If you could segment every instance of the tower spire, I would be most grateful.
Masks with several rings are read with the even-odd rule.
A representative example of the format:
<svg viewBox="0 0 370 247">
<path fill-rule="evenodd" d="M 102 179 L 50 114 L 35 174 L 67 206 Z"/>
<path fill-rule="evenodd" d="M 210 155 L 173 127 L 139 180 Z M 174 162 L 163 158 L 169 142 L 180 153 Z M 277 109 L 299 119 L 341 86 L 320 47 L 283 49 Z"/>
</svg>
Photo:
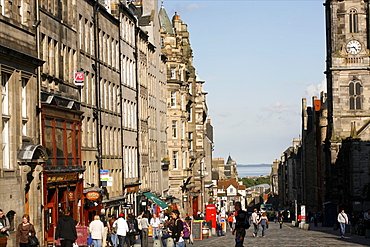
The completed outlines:
<svg viewBox="0 0 370 247">
<path fill-rule="evenodd" d="M 161 0 L 161 8 L 164 8 L 164 0 Z"/>
</svg>

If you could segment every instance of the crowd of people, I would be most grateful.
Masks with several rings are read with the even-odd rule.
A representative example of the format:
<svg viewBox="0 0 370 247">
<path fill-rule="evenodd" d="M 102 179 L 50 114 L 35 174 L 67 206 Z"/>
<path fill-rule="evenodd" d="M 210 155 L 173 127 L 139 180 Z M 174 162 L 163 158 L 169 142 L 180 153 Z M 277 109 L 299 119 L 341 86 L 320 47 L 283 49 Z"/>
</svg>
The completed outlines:
<svg viewBox="0 0 370 247">
<path fill-rule="evenodd" d="M 142 247 L 149 247 L 149 227 L 151 227 L 153 240 L 157 240 L 161 241 L 163 246 L 167 247 L 167 239 L 171 238 L 173 245 L 168 247 L 184 247 L 186 242 L 190 242 L 191 228 L 190 218 L 182 219 L 181 220 L 179 210 L 173 210 L 170 214 L 156 213 L 152 214 L 148 211 L 144 211 L 140 215 L 136 217 L 132 214 L 128 214 L 126 218 L 124 213 L 120 213 L 118 219 L 113 215 L 109 215 L 107 220 L 103 210 L 101 215 L 96 215 L 94 219 L 89 226 L 89 231 L 91 235 L 89 245 L 96 247 L 103 247 L 107 246 L 118 247 L 128 246 L 132 247 L 136 244 L 141 244 Z"/>
</svg>

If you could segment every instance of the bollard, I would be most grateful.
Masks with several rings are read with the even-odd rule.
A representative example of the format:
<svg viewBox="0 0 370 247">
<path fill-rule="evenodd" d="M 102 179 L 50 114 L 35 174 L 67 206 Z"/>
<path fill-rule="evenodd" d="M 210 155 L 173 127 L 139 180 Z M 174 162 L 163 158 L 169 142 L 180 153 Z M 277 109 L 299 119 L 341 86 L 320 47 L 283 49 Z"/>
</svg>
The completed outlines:
<svg viewBox="0 0 370 247">
<path fill-rule="evenodd" d="M 174 245 L 174 243 L 173 238 L 167 238 L 166 241 L 166 246 L 170 246 L 169 247 Z"/>
<path fill-rule="evenodd" d="M 153 247 L 162 247 L 162 245 L 161 240 L 157 239 L 155 239 L 153 243 Z"/>
</svg>

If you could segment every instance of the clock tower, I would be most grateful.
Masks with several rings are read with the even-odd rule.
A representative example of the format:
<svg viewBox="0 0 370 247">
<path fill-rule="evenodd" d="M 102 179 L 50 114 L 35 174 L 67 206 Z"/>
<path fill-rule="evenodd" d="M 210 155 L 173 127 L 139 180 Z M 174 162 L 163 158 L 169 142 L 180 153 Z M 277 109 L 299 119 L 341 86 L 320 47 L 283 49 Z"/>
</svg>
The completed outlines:
<svg viewBox="0 0 370 247">
<path fill-rule="evenodd" d="M 370 201 L 363 197 L 363 191 L 370 189 L 370 142 L 370 35 L 370 21 L 369 15 L 370 5 L 369 0 L 326 0 L 325 4 L 326 18 L 326 38 L 327 54 L 326 61 L 327 93 L 326 103 L 327 109 L 327 130 L 324 143 L 325 161 L 325 167 L 322 181 L 325 194 L 324 200 L 334 202 L 340 205 L 348 205 L 357 210 L 363 210 L 362 205 L 370 205 Z"/>
<path fill-rule="evenodd" d="M 326 71 L 328 88 L 327 100 L 328 104 L 328 118 L 329 140 L 339 141 L 351 136 L 355 131 L 358 137 L 362 140 L 370 140 L 370 64 L 369 41 L 369 0 L 327 0 L 325 4 L 326 8 L 327 51 Z"/>
</svg>

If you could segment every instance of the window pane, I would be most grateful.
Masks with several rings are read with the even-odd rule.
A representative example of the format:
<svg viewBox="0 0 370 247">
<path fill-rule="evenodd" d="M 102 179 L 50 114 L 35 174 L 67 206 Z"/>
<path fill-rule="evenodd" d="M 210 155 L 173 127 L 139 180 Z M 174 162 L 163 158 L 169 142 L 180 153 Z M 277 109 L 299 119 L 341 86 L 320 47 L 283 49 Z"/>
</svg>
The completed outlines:
<svg viewBox="0 0 370 247">
<path fill-rule="evenodd" d="M 350 108 L 351 110 L 355 109 L 354 106 L 354 97 L 350 97 Z"/>
<path fill-rule="evenodd" d="M 361 95 L 361 84 L 360 83 L 356 83 L 356 95 Z"/>
<path fill-rule="evenodd" d="M 66 131 L 67 135 L 67 155 L 68 157 L 72 157 L 72 149 L 73 145 L 72 147 L 73 143 L 72 134 L 72 130 L 68 130 Z"/>
<path fill-rule="evenodd" d="M 362 109 L 362 106 L 361 97 L 356 97 L 356 109 Z"/>
<path fill-rule="evenodd" d="M 354 95 L 354 84 L 352 81 L 349 85 L 349 94 L 350 96 Z"/>
<path fill-rule="evenodd" d="M 56 129 L 56 145 L 57 157 L 64 157 L 63 146 L 64 142 L 65 144 L 63 137 L 63 130 L 61 129 Z"/>
<path fill-rule="evenodd" d="M 44 132 L 45 138 L 45 146 L 49 160 L 52 158 L 53 158 L 53 152 L 52 129 L 51 127 L 45 126 Z"/>
</svg>

